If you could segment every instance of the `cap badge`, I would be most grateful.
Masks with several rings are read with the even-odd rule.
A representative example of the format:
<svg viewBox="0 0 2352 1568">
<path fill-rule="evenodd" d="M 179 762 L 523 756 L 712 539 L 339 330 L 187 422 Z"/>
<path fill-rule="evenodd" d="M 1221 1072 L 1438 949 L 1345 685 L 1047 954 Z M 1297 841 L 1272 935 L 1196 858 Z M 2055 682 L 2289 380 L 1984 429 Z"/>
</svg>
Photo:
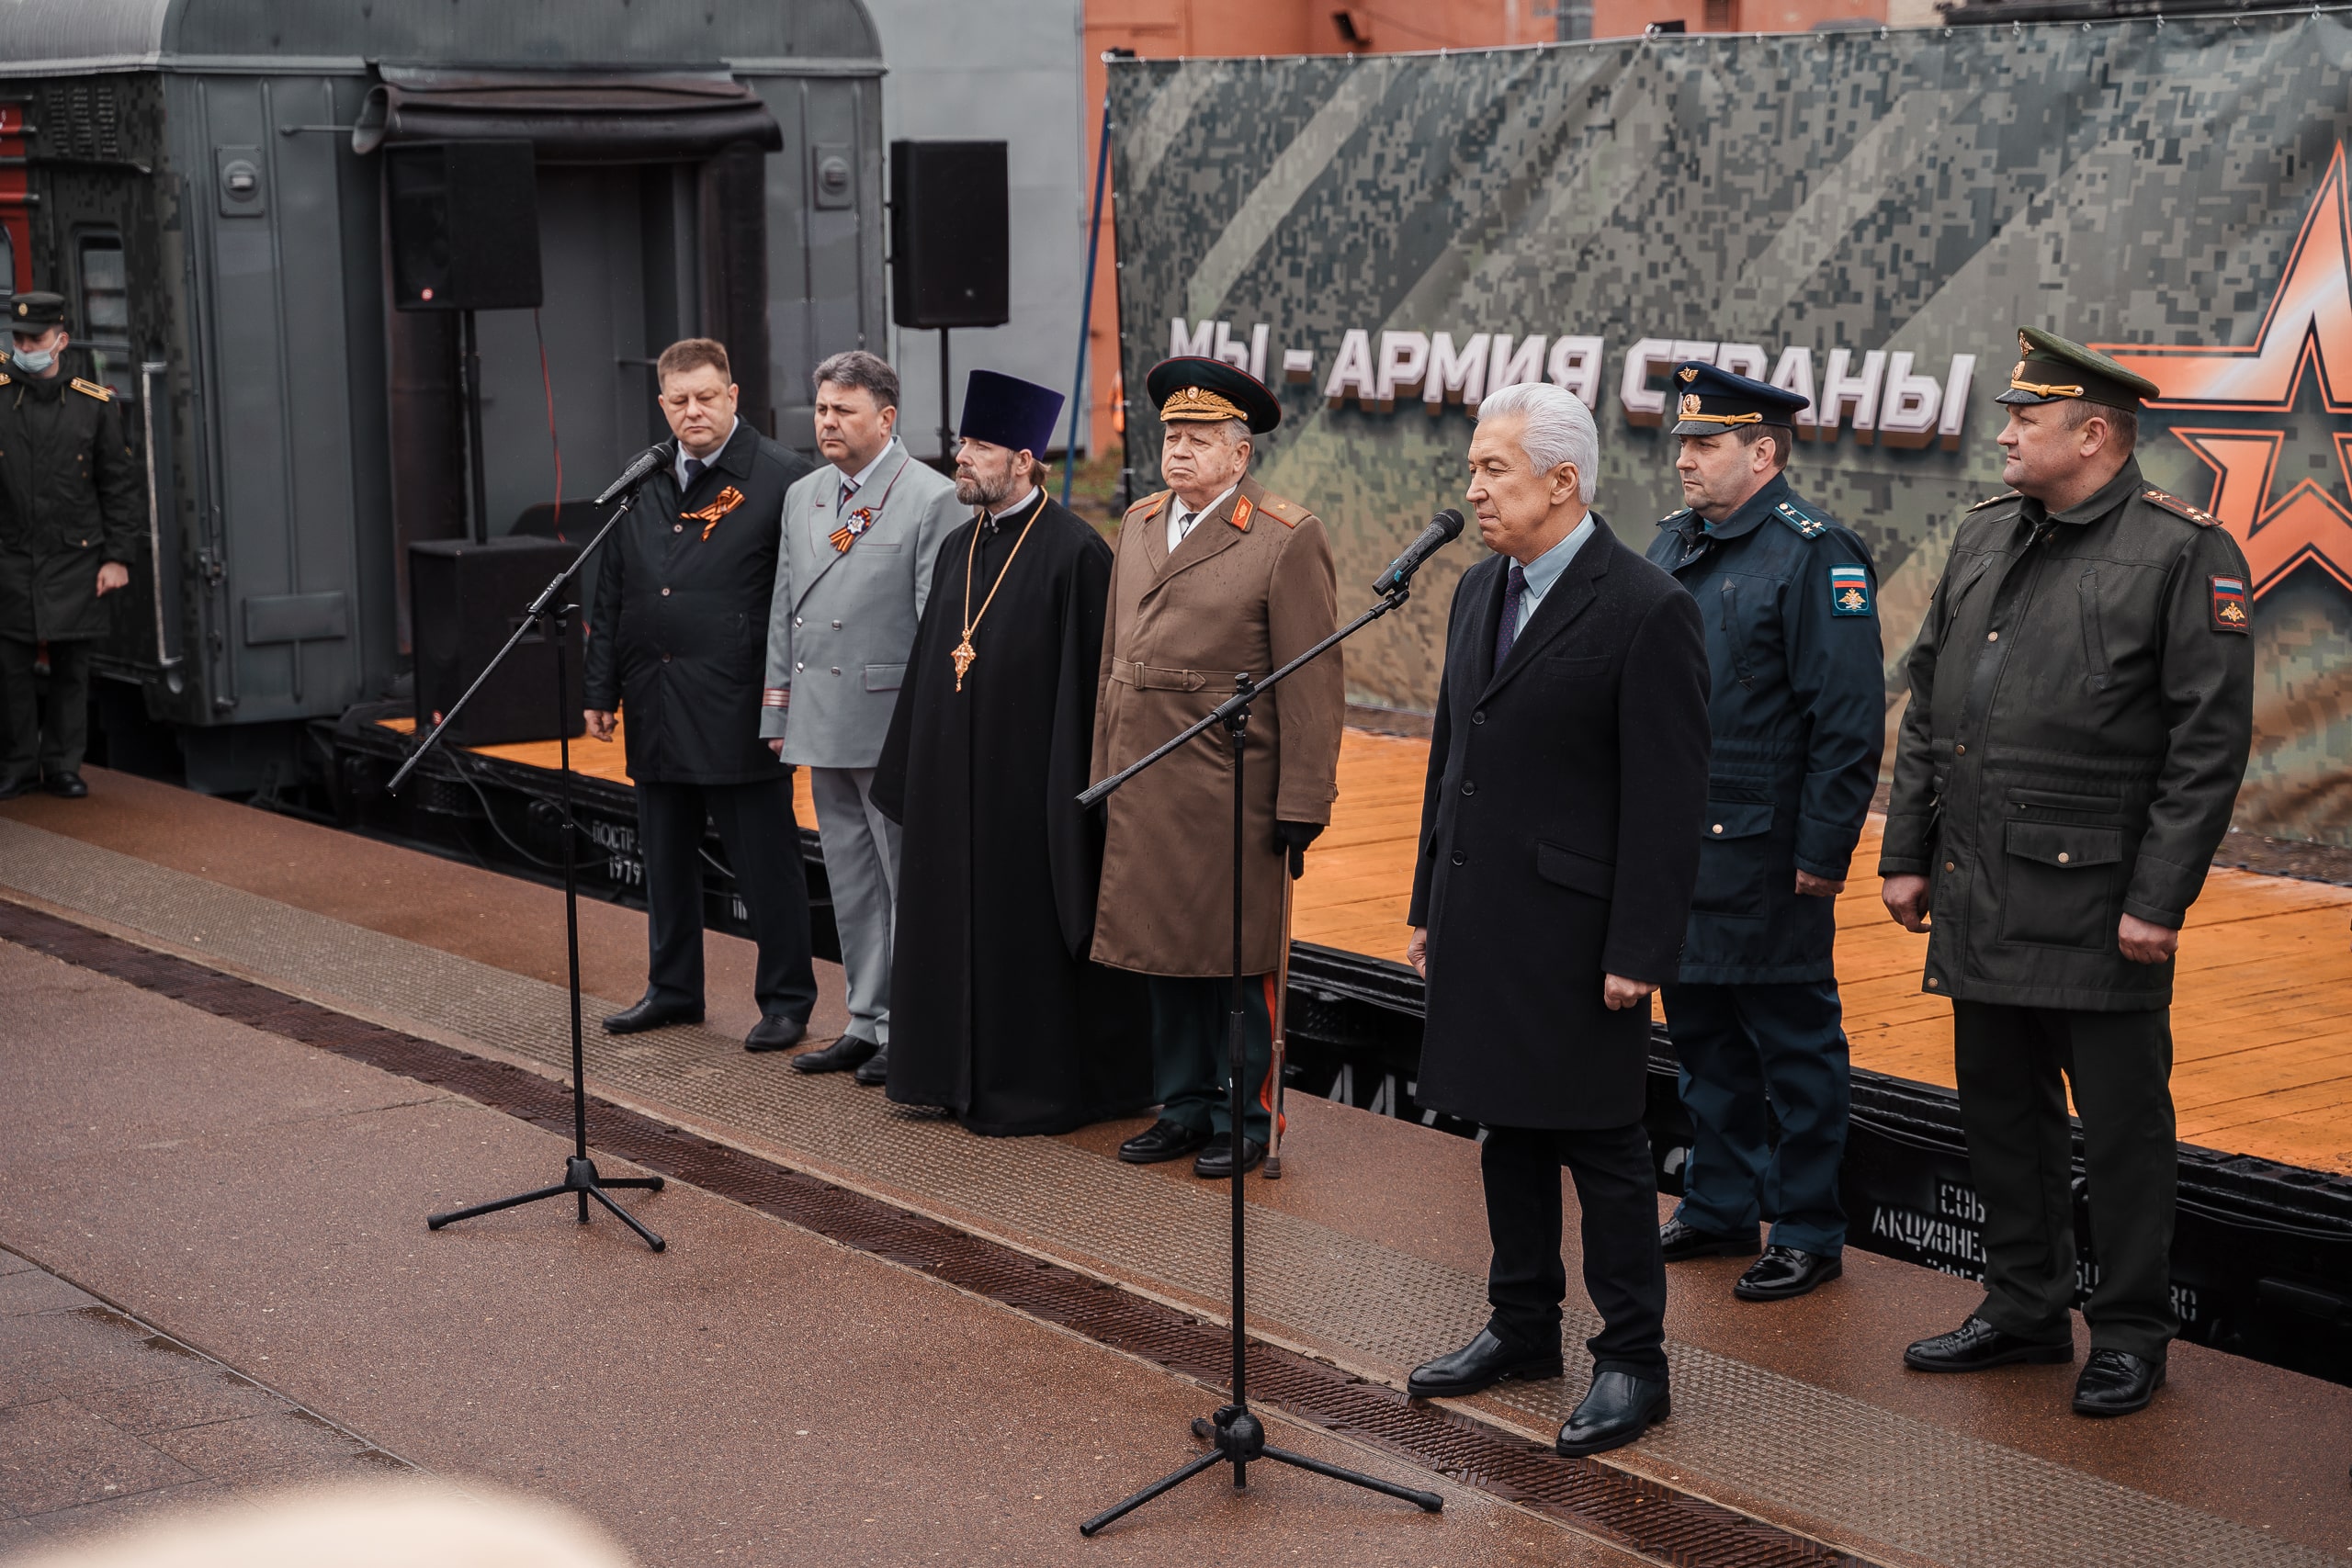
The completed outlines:
<svg viewBox="0 0 2352 1568">
<path fill-rule="evenodd" d="M 1163 420 L 1182 419 L 1196 421 L 1228 420 L 1247 420 L 1244 411 L 1238 405 L 1216 392 L 1196 386 L 1180 388 L 1162 406 L 1160 412 Z"/>
<path fill-rule="evenodd" d="M 1680 400 L 1679 411 L 1683 417 L 1695 417 L 1700 414 L 1702 408 L 1701 397 L 1695 393 L 1686 393 Z"/>
<path fill-rule="evenodd" d="M 1679 371 L 1679 378 L 1687 384 L 1695 380 L 1698 371 L 1695 367 L 1687 367 Z"/>
</svg>

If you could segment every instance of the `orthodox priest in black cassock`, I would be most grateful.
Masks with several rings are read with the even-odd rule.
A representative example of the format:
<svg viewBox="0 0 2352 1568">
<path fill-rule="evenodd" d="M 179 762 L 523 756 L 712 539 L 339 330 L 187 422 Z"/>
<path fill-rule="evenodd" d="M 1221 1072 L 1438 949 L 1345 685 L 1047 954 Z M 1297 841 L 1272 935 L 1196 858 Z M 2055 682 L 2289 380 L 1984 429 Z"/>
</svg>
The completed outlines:
<svg viewBox="0 0 2352 1568">
<path fill-rule="evenodd" d="M 1148 1000 L 1139 978 L 1089 961 L 1102 850 L 1102 820 L 1075 804 L 1088 779 L 1112 550 L 1090 525 L 1047 498 L 1037 481 L 1061 395 L 1014 378 L 975 370 L 967 389 L 957 464 L 958 498 L 978 511 L 944 541 L 872 790 L 876 806 L 903 827 L 888 1096 L 900 1104 L 946 1107 L 968 1131 L 989 1135 L 1057 1133 L 1139 1110 L 1151 1102 Z"/>
</svg>

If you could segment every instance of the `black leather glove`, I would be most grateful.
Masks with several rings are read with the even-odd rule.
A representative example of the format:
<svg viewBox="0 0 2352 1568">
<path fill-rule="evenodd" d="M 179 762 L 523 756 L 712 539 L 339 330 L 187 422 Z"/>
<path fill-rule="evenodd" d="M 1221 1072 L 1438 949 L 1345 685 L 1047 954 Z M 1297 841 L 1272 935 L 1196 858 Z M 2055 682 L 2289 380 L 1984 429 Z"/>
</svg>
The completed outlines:
<svg viewBox="0 0 2352 1568">
<path fill-rule="evenodd" d="M 1323 824 L 1279 820 L 1275 824 L 1275 846 L 1279 852 L 1286 852 L 1290 874 L 1294 880 L 1303 876 L 1306 849 L 1318 838 L 1326 828 Z"/>
</svg>

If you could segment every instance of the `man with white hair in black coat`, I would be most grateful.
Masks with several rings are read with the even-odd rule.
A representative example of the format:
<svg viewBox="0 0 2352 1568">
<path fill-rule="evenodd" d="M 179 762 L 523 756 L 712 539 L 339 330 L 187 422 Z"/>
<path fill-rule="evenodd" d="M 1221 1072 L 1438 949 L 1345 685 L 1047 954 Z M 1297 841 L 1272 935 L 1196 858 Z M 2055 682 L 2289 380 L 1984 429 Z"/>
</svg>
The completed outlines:
<svg viewBox="0 0 2352 1568">
<path fill-rule="evenodd" d="M 1708 667 L 1698 606 L 1672 578 L 1626 547 L 1590 507 L 1599 438 L 1589 413 L 1571 393 L 1545 384 L 1520 384 L 1486 399 L 1469 453 L 1469 500 L 1492 558 L 1465 571 L 1454 596 L 1427 783 L 1408 955 L 1427 980 L 1427 1013 L 1417 1096 L 1426 1108 L 1484 1123 L 1482 1168 L 1492 1247 L 1489 1324 L 1468 1346 L 1416 1369 L 1408 1386 L 1415 1396 L 1466 1396 L 1506 1378 L 1562 1375 L 1561 1167 L 1572 1172 L 1580 1206 L 1584 1280 L 1604 1326 L 1587 1344 L 1596 1364 L 1590 1389 L 1558 1437 L 1559 1452 L 1579 1456 L 1623 1446 L 1669 1413 L 1663 1326 L 1666 1289 L 1651 1155 L 1643 1126 L 1651 993 L 1675 976 L 1696 872 L 1710 753 Z"/>
</svg>

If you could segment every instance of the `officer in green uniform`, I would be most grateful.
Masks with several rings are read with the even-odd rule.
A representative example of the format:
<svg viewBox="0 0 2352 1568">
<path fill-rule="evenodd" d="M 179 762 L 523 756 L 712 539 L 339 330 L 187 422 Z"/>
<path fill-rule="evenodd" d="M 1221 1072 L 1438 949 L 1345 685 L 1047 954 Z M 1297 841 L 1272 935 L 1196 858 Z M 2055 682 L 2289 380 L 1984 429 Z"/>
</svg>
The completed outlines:
<svg viewBox="0 0 2352 1568">
<path fill-rule="evenodd" d="M 0 800 L 40 787 L 71 799 L 89 793 L 79 773 L 86 740 L 91 644 L 112 629 L 103 596 L 127 586 L 137 533 L 140 480 L 109 388 L 63 374 L 65 300 L 52 292 L 15 295 L 7 308 L 14 354 L 0 368 Z M 45 643 L 49 671 L 47 704 L 37 703 L 34 669 Z"/>
<path fill-rule="evenodd" d="M 2011 492 L 1975 506 L 1962 522 L 1908 662 L 1909 687 L 1880 867 L 1887 908 L 1906 929 L 1931 933 L 1923 988 L 1953 1000 L 1957 1079 L 1972 1170 L 1984 1212 L 1984 1299 L 1961 1328 L 1909 1346 L 1907 1366 L 1956 1373 L 2018 1361 L 2071 1361 L 2075 1267 L 2067 1090 L 2081 1118 L 2096 1273 L 2086 1308 L 2092 1348 L 2073 1395 L 2077 1414 L 2113 1416 L 2143 1408 L 2164 1379 L 2166 1347 L 2179 1327 L 2168 1287 L 2177 1172 L 2169 1008 L 2178 933 L 2227 827 L 2250 749 L 2253 670 L 2247 567 L 2236 541 L 2212 516 L 2147 484 L 2132 457 L 2140 400 L 2157 388 L 2105 356 L 2036 328 L 2023 330 L 2000 443 Z"/>
</svg>

